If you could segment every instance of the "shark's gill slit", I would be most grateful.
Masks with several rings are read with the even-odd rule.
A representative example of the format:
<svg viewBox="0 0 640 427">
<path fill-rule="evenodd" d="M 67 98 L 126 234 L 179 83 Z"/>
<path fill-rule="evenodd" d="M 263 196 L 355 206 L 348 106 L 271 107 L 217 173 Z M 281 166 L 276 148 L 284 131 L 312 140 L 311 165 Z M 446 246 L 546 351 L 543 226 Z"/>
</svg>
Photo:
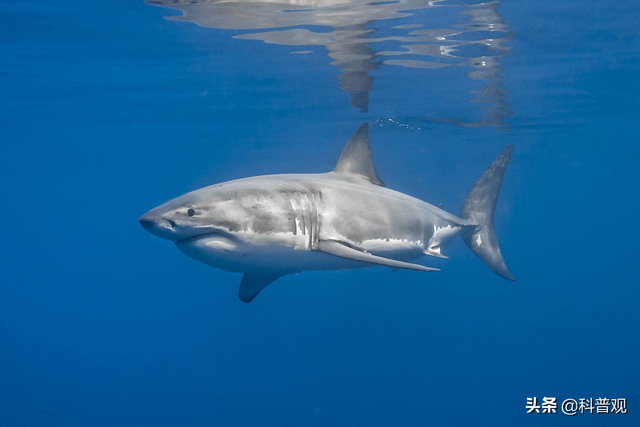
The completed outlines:
<svg viewBox="0 0 640 427">
<path fill-rule="evenodd" d="M 295 210 L 291 201 L 291 199 L 289 193 L 286 190 L 282 191 L 283 196 L 284 194 L 285 199 L 288 203 L 288 207 L 290 208 L 290 215 L 287 220 L 291 223 L 290 227 L 294 236 L 297 235 L 297 229 L 295 215 Z"/>
<path fill-rule="evenodd" d="M 303 231 L 300 226 L 299 204 L 295 196 L 296 195 L 295 191 L 289 194 L 289 201 L 292 207 L 293 213 L 293 218 L 295 231 L 294 234 L 297 235 L 303 234 Z"/>
<path fill-rule="evenodd" d="M 312 209 L 312 205 L 311 201 L 307 192 L 303 192 L 302 197 L 305 215 L 306 220 L 305 221 L 306 228 L 308 237 L 306 245 L 308 249 L 312 249 L 313 245 L 314 231 L 314 227 Z"/>
<path fill-rule="evenodd" d="M 307 234 L 306 224 L 305 217 L 305 208 L 303 204 L 302 198 L 301 198 L 299 193 L 296 191 L 295 193 L 294 191 L 299 208 L 299 212 L 300 224 L 301 234 L 306 236 Z"/>
<path fill-rule="evenodd" d="M 317 249 L 319 237 L 319 213 L 318 198 L 316 194 L 312 192 L 311 194 L 312 198 L 312 204 L 313 212 L 312 216 L 313 220 L 312 225 L 313 223 L 313 232 L 312 249 Z"/>
</svg>

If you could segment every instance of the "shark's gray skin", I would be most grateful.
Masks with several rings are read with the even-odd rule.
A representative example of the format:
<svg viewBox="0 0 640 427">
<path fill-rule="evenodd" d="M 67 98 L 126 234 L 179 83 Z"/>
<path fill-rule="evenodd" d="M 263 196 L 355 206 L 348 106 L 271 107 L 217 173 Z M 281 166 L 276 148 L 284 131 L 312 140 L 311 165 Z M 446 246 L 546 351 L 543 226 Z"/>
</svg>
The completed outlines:
<svg viewBox="0 0 640 427">
<path fill-rule="evenodd" d="M 493 216 L 501 183 L 511 151 L 511 145 L 504 149 L 476 183 L 466 199 L 459 217 L 430 204 L 386 187 L 376 172 L 368 140 L 368 125 L 364 124 L 356 131 L 345 146 L 333 171 L 321 174 L 297 174 L 258 176 L 217 184 L 188 193 L 149 211 L 140 218 L 140 223 L 152 234 L 174 242 L 183 253 L 210 266 L 245 274 L 239 289 L 239 298 L 249 303 L 269 284 L 281 276 L 308 270 L 327 270 L 361 268 L 376 265 L 422 271 L 439 270 L 410 262 L 425 255 L 445 258 L 440 249 L 457 236 L 461 236 L 472 250 L 498 275 L 509 280 L 515 280 L 504 263 L 493 228 Z"/>
</svg>

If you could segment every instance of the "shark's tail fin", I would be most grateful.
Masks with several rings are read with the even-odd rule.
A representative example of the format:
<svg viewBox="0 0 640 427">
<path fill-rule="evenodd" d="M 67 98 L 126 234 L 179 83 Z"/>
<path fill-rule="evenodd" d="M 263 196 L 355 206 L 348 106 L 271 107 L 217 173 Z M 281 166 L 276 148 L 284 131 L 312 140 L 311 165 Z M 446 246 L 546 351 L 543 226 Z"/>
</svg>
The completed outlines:
<svg viewBox="0 0 640 427">
<path fill-rule="evenodd" d="M 511 159 L 512 145 L 509 145 L 501 152 L 477 181 L 465 199 L 461 212 L 461 217 L 474 222 L 477 226 L 473 234 L 467 235 L 464 239 L 469 248 L 496 274 L 508 280 L 515 280 L 514 276 L 510 273 L 504 262 L 494 230 L 493 217 L 502 180 L 506 169 L 506 165 Z"/>
</svg>

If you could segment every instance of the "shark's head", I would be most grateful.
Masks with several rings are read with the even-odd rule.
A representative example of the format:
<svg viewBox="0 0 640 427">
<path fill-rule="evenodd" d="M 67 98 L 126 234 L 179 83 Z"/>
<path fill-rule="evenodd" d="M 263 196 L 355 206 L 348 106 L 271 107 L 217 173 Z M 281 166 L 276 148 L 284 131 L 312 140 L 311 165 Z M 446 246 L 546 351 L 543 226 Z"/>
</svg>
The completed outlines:
<svg viewBox="0 0 640 427">
<path fill-rule="evenodd" d="M 229 225 L 225 223 L 225 218 L 220 216 L 220 209 L 215 208 L 227 199 L 226 191 L 212 187 L 208 187 L 203 189 L 191 192 L 171 200 L 145 213 L 139 220 L 140 224 L 148 231 L 158 237 L 172 241 L 178 242 L 220 232 Z"/>
<path fill-rule="evenodd" d="M 174 242 L 180 251 L 193 258 L 215 267 L 235 271 L 246 271 L 246 263 L 253 262 L 259 264 L 261 259 L 247 258 L 248 252 L 255 253 L 265 246 L 264 239 L 283 234 L 295 237 L 294 213 L 287 194 L 280 189 L 277 184 L 264 177 L 257 177 L 223 183 L 200 189 L 171 200 L 145 213 L 139 220 L 142 226 L 153 235 Z"/>
<path fill-rule="evenodd" d="M 287 219 L 286 211 L 292 208 L 286 195 L 277 189 L 277 184 L 273 189 L 267 179 L 244 179 L 214 185 L 191 192 L 171 200 L 145 213 L 139 220 L 143 227 L 156 236 L 176 242 L 212 234 L 221 234 L 226 235 L 244 232 L 266 233 L 282 231 L 289 231 L 293 223 Z"/>
</svg>

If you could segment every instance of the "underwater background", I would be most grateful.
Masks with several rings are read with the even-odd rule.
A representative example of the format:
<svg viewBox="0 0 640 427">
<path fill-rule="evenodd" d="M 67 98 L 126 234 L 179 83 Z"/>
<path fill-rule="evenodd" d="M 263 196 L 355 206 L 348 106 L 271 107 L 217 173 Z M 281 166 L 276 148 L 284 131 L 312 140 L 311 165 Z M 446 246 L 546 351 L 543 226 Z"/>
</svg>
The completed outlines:
<svg viewBox="0 0 640 427">
<path fill-rule="evenodd" d="M 349 2 L 325 0 L 284 4 L 229 2 L 3 0 L 0 4 L 0 174 L 2 185 L 0 267 L 0 426 L 417 426 L 640 425 L 640 284 L 639 261 L 640 5 L 637 1 L 545 0 Z M 289 275 L 270 286 L 250 305 L 236 297 L 241 275 L 213 269 L 181 255 L 171 243 L 152 237 L 138 223 L 138 216 L 162 202 L 205 185 L 248 176 L 277 173 L 317 173 L 331 170 L 349 136 L 363 121 L 371 123 L 370 138 L 378 172 L 389 187 L 458 213 L 467 192 L 503 146 L 514 143 L 513 159 L 503 182 L 495 222 L 504 258 L 518 282 L 508 282 L 491 273 L 459 240 L 443 251 L 449 260 L 423 260 L 443 272 L 431 274 L 376 268 Z M 627 398 L 627 414 L 563 414 L 559 407 L 564 398 Z M 557 397 L 557 414 L 526 414 L 527 397 Z"/>
</svg>

